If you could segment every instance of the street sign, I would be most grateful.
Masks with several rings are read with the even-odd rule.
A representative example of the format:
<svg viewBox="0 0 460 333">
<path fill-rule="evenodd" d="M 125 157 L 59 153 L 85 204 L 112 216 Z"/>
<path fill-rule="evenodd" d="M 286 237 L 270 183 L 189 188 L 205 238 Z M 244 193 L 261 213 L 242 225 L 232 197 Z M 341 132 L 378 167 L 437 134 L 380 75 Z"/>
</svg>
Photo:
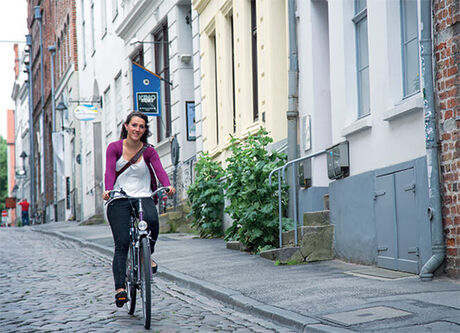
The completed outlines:
<svg viewBox="0 0 460 333">
<path fill-rule="evenodd" d="M 8 214 L 7 210 L 2 210 L 2 217 L 7 217 L 8 215 Z"/>
<path fill-rule="evenodd" d="M 148 116 L 161 116 L 161 104 L 160 100 L 161 92 L 161 77 L 138 64 L 134 62 L 132 64 L 132 71 L 134 106 L 134 110 L 137 111 L 142 112 Z"/>
<path fill-rule="evenodd" d="M 98 111 L 96 107 L 90 104 L 82 104 L 77 106 L 74 110 L 74 114 L 77 119 L 83 121 L 91 121 L 95 119 L 97 115 Z"/>
</svg>

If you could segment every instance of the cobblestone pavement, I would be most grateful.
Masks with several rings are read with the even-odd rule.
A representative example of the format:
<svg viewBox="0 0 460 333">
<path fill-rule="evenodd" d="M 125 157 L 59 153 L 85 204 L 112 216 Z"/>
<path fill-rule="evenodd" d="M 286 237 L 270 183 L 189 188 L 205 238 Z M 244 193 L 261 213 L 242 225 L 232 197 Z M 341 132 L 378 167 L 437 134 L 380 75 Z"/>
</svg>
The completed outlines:
<svg viewBox="0 0 460 333">
<path fill-rule="evenodd" d="M 46 332 L 51 331 L 86 332 L 144 332 L 141 308 L 139 304 L 133 317 L 128 315 L 125 308 L 119 309 L 114 306 L 114 294 L 111 267 L 111 259 L 91 250 L 80 247 L 72 242 L 67 242 L 54 237 L 36 233 L 25 229 L 1 229 L 0 230 L 0 287 L 2 299 L 0 303 L 0 332 Z M 151 331 L 156 332 L 290 332 L 290 330 L 265 320 L 236 311 L 218 302 L 186 289 L 180 287 L 169 281 L 156 278 L 152 289 L 153 293 L 152 326 Z"/>
</svg>

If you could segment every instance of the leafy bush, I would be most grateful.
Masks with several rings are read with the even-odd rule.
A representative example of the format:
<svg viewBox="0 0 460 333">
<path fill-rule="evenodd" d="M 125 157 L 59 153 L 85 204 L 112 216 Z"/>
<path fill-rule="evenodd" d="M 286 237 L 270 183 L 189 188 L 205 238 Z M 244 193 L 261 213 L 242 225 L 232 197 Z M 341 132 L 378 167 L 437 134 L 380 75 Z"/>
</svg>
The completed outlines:
<svg viewBox="0 0 460 333">
<path fill-rule="evenodd" d="M 276 176 L 270 187 L 268 176 L 272 170 L 285 164 L 286 158 L 285 154 L 274 152 L 270 152 L 266 150 L 267 145 L 273 141 L 268 135 L 267 131 L 262 128 L 256 133 L 241 141 L 232 136 L 230 150 L 232 154 L 227 160 L 228 164 L 226 171 L 227 179 L 225 184 L 226 196 L 230 203 L 226 210 L 233 220 L 233 224 L 226 232 L 225 240 L 240 240 L 250 252 L 259 252 L 262 248 L 279 247 L 278 230 L 278 200 L 277 193 L 278 185 Z M 283 194 L 283 210 L 287 204 L 287 196 Z M 283 184 L 282 191 L 287 191 L 287 186 Z"/>
<path fill-rule="evenodd" d="M 187 217 L 193 217 L 192 227 L 197 229 L 201 237 L 220 237 L 223 235 L 222 228 L 222 213 L 224 202 L 223 185 L 220 180 L 223 176 L 223 169 L 215 162 L 211 158 L 207 153 L 204 153 L 197 162 L 196 167 L 196 178 L 194 183 L 188 187 L 187 193 L 191 204 L 191 210 Z"/>
</svg>

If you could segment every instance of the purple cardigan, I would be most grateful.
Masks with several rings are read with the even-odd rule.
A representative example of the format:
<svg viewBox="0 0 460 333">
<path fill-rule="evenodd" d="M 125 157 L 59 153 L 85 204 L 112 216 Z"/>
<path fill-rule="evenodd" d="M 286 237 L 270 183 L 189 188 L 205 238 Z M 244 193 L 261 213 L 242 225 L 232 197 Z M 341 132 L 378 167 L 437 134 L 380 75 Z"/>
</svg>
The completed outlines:
<svg viewBox="0 0 460 333">
<path fill-rule="evenodd" d="M 153 146 L 149 146 L 143 153 L 143 159 L 147 165 L 151 176 L 152 184 L 152 189 L 153 191 L 157 189 L 157 185 L 155 173 L 159 181 L 163 186 L 169 186 L 171 185 L 167 174 L 162 165 L 158 154 Z M 105 190 L 112 190 L 116 180 L 116 161 L 122 156 L 123 146 L 123 140 L 120 140 L 110 143 L 106 152 L 106 161 L 105 184 Z"/>
</svg>

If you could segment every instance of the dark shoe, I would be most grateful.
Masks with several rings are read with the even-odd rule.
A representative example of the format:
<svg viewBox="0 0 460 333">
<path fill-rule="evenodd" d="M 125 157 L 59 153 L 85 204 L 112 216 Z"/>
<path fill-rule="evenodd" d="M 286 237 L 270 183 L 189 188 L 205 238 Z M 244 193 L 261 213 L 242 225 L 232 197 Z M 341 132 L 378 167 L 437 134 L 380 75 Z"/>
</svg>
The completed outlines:
<svg viewBox="0 0 460 333">
<path fill-rule="evenodd" d="M 124 291 L 121 291 L 115 295 L 115 302 L 117 307 L 121 308 L 128 300 L 127 292 L 123 290 Z"/>
<path fill-rule="evenodd" d="M 155 274 L 157 272 L 158 268 L 158 264 L 152 259 L 152 263 L 156 265 L 154 266 L 152 266 L 152 274 Z"/>
</svg>

